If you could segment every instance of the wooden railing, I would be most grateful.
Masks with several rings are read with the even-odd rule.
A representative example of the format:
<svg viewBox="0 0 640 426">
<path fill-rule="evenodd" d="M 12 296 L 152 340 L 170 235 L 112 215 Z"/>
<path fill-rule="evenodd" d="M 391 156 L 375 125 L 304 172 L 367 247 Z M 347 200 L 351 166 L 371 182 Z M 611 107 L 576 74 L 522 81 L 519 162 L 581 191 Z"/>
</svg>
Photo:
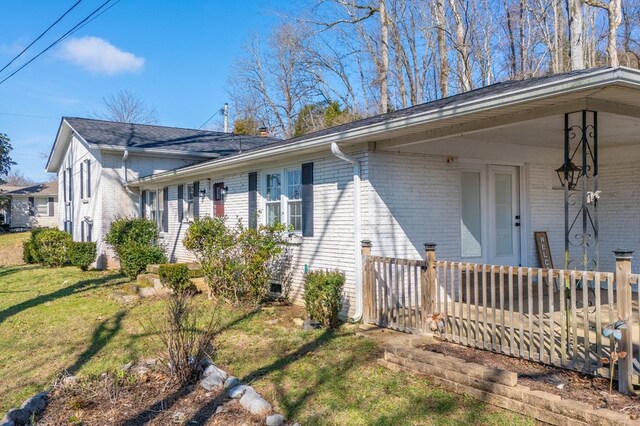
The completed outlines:
<svg viewBox="0 0 640 426">
<path fill-rule="evenodd" d="M 504 266 L 435 260 L 435 244 L 425 245 L 425 260 L 413 260 L 371 256 L 369 242 L 363 242 L 364 318 L 366 322 L 411 333 L 424 333 L 436 330 L 443 340 L 608 378 L 610 369 L 604 360 L 610 359 L 614 344 L 613 336 L 605 337 L 602 332 L 607 325 L 621 319 L 628 322 L 618 349 L 630 355 L 618 363 L 619 390 L 629 390 L 632 382 L 638 382 L 638 371 L 634 372 L 633 359 L 639 362 L 638 347 L 640 340 L 640 275 L 630 274 L 630 256 L 617 256 L 616 273 Z"/>
</svg>

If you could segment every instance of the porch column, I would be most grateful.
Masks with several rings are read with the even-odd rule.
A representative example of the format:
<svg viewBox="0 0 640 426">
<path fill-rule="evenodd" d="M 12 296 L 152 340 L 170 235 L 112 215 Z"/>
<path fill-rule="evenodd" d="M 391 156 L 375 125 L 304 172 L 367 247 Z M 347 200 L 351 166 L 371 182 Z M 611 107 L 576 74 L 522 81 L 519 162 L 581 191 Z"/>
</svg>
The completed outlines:
<svg viewBox="0 0 640 426">
<path fill-rule="evenodd" d="M 370 323 L 373 316 L 374 297 L 373 286 L 374 281 L 373 280 L 370 257 L 372 244 L 370 240 L 362 240 L 361 244 L 362 264 L 363 262 L 362 275 L 363 297 L 363 323 Z"/>
<path fill-rule="evenodd" d="M 631 327 L 632 301 L 632 289 L 629 280 L 629 276 L 631 272 L 631 263 L 633 251 L 619 250 L 614 251 L 616 259 L 615 278 L 617 297 L 617 314 L 619 320 L 625 321 L 627 328 L 620 329 L 622 336 L 619 345 L 618 351 L 623 351 L 627 353 L 626 358 L 618 360 L 618 389 L 620 393 L 630 394 L 634 393 L 632 382 L 633 364 L 633 352 Z"/>
<path fill-rule="evenodd" d="M 424 243 L 426 264 L 421 277 L 422 309 L 422 324 L 423 332 L 429 332 L 429 328 L 427 322 L 428 317 L 434 313 L 435 313 L 436 291 L 436 243 Z"/>
</svg>

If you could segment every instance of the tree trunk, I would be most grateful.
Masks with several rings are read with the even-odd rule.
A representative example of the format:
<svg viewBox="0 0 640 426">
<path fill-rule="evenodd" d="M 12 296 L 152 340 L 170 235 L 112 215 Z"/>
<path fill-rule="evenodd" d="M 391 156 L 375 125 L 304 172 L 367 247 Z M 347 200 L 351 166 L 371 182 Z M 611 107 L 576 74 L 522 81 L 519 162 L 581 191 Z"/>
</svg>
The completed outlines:
<svg viewBox="0 0 640 426">
<path fill-rule="evenodd" d="M 385 113 L 389 111 L 389 100 L 388 81 L 389 59 L 388 27 L 388 22 L 386 10 L 385 0 L 380 0 L 379 11 L 381 38 L 381 53 L 380 84 L 380 112 Z"/>
<path fill-rule="evenodd" d="M 583 19 L 582 0 L 566 0 L 566 3 L 569 25 L 570 54 L 571 62 L 571 70 L 577 70 L 584 69 L 583 30 Z"/>
<path fill-rule="evenodd" d="M 440 97 L 447 97 L 449 93 L 448 88 L 449 72 L 448 53 L 446 45 L 445 32 L 446 28 L 445 27 L 446 23 L 445 19 L 446 13 L 444 0 L 436 0 L 434 13 L 435 17 L 437 39 L 438 53 L 440 61 L 439 83 L 440 89 Z"/>
</svg>

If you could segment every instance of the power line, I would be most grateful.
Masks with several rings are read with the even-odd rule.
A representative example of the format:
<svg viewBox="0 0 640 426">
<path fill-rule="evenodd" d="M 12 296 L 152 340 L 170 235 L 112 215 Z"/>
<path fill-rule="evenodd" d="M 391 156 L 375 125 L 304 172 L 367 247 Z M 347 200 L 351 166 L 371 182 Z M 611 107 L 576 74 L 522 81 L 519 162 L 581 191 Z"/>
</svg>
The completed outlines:
<svg viewBox="0 0 640 426">
<path fill-rule="evenodd" d="M 91 13 L 72 28 L 60 37 L 31 59 L 0 81 L 0 85 L 2 84 L 36 59 L 43 54 L 56 45 L 65 38 L 69 35 L 76 31 L 86 22 L 94 15 L 100 11 L 105 6 L 113 0 L 107 0 Z"/>
<path fill-rule="evenodd" d="M 59 120 L 59 117 L 52 117 L 35 115 L 21 114 L 4 112 L 0 112 L 0 115 L 14 116 L 19 117 L 37 118 L 46 119 Z"/>
<path fill-rule="evenodd" d="M 43 32 L 17 55 L 12 59 L 1 69 L 0 68 L 0 73 L 8 67 L 16 60 L 20 57 L 39 40 L 50 30 L 78 5 L 82 0 L 78 0 L 76 3 L 71 6 L 68 10 L 55 21 Z"/>
</svg>

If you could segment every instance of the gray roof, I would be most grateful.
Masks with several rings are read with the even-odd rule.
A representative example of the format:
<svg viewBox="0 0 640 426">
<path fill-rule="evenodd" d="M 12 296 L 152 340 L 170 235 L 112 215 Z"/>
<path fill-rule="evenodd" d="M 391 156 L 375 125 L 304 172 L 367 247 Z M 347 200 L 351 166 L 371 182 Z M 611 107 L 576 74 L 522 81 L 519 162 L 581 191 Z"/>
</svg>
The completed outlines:
<svg viewBox="0 0 640 426">
<path fill-rule="evenodd" d="M 269 137 L 236 135 L 229 133 L 151 125 L 116 122 L 74 117 L 64 117 L 63 119 L 87 142 L 98 146 L 105 145 L 153 150 L 161 150 L 182 151 L 186 154 L 216 154 L 222 156 L 253 149 L 281 141 L 278 139 Z"/>
<path fill-rule="evenodd" d="M 58 189 L 58 183 L 54 181 L 50 182 L 41 183 L 7 192 L 8 195 L 42 195 L 53 196 L 57 195 Z"/>
<path fill-rule="evenodd" d="M 575 76 L 592 73 L 600 69 L 606 69 L 606 67 L 592 68 L 526 79 L 527 80 L 511 80 L 497 83 L 466 92 L 454 95 L 383 114 L 373 116 L 358 120 L 348 123 L 324 129 L 295 138 L 287 139 L 285 143 L 294 142 L 298 142 L 303 140 L 371 125 L 399 118 L 406 117 L 425 112 L 436 110 L 450 106 L 501 94 L 514 91 L 524 90 L 545 84 L 563 80 Z"/>
</svg>

